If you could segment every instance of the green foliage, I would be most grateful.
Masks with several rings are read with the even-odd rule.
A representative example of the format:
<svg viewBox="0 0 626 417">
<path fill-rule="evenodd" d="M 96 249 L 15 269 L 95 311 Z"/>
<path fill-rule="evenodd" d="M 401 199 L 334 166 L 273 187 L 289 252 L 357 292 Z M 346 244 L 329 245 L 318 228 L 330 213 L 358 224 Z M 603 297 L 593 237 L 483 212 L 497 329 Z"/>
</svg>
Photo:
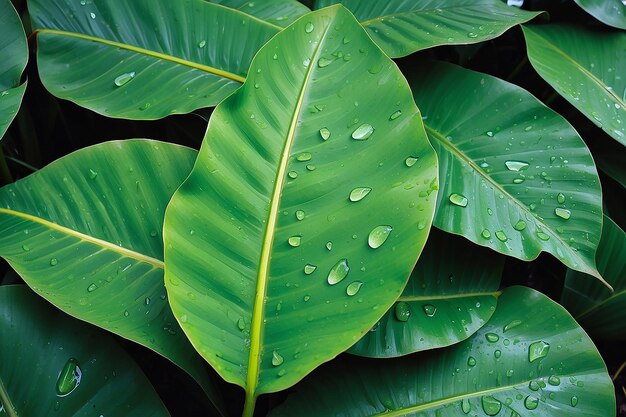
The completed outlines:
<svg viewBox="0 0 626 417">
<path fill-rule="evenodd" d="M 610 416 L 616 412 L 615 394 L 604 360 L 612 367 L 613 358 L 603 350 L 602 340 L 624 340 L 624 157 L 626 35 L 622 31 L 626 9 L 620 2 L 576 1 L 596 22 L 575 6 L 550 6 L 554 24 L 535 1 L 523 10 L 496 0 L 367 1 L 363 0 L 179 0 L 27 0 L 27 7 L 0 0 L 0 138 L 0 222 L 0 354 L 0 411 L 10 415 L 217 415 L 484 416 Z M 24 76 L 29 47 L 38 59 L 27 68 L 28 88 Z M 577 321 L 599 342 L 600 353 Z M 560 13 L 577 10 L 583 18 Z"/>
</svg>

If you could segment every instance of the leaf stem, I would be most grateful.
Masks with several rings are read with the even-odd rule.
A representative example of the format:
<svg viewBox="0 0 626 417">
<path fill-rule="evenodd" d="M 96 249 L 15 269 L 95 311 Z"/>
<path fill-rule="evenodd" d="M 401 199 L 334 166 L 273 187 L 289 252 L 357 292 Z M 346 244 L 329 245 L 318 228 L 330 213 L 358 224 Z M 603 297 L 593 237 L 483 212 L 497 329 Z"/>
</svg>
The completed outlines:
<svg viewBox="0 0 626 417">
<path fill-rule="evenodd" d="M 0 185 L 9 184 L 13 182 L 12 176 L 6 162 L 2 147 L 0 145 L 0 177 L 1 183 Z"/>
<path fill-rule="evenodd" d="M 10 399 L 7 391 L 1 379 L 0 380 L 0 402 L 3 406 L 5 411 L 9 417 L 19 417 Z"/>
<path fill-rule="evenodd" d="M 256 398 L 253 392 L 246 391 L 246 395 L 245 399 L 244 408 L 243 412 L 242 417 L 253 417 L 255 408 L 256 400 Z"/>
</svg>

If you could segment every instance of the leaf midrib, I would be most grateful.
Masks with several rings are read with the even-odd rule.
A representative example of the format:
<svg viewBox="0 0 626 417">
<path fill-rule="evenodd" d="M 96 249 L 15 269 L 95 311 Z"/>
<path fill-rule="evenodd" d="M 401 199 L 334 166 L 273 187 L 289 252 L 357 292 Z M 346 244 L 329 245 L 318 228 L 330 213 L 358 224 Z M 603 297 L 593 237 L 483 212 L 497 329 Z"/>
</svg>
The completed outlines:
<svg viewBox="0 0 626 417">
<path fill-rule="evenodd" d="M 245 82 L 245 77 L 223 70 L 213 67 L 197 63 L 160 52 L 150 50 L 132 45 L 105 39 L 89 35 L 74 32 L 52 29 L 40 29 L 35 33 L 44 34 L 49 34 L 76 38 L 115 47 L 147 56 L 189 67 L 234 81 L 240 83 Z"/>
<path fill-rule="evenodd" d="M 99 246 L 105 249 L 136 260 L 140 262 L 148 263 L 153 267 L 159 269 L 164 269 L 164 265 L 163 261 L 135 251 L 121 247 L 112 243 L 83 233 L 35 216 L 9 209 L 0 208 L 0 214 L 4 214 L 21 218 L 28 221 L 34 222 L 62 233 Z"/>
<path fill-rule="evenodd" d="M 427 296 L 429 295 L 417 296 L 400 296 L 396 301 L 410 301 L 408 302 L 417 301 L 440 300 L 456 299 L 461 298 L 477 297 L 488 296 L 499 297 L 503 291 L 495 291 L 493 292 L 485 292 L 465 293 L 459 294 L 439 295 Z"/>
<path fill-rule="evenodd" d="M 616 298 L 626 295 L 626 289 L 620 290 L 622 291 L 612 293 L 609 297 L 604 299 L 598 303 L 580 313 L 576 317 L 577 321 L 585 317 L 584 316 L 589 314 L 595 310 L 596 310 L 604 306 L 610 301 L 614 300 Z"/>
<path fill-rule="evenodd" d="M 3 406 L 6 413 L 8 417 L 19 417 L 12 403 L 8 393 L 1 378 L 0 379 L 0 402 Z"/>
<path fill-rule="evenodd" d="M 480 169 L 473 160 L 468 157 L 452 143 L 446 139 L 443 134 L 424 123 L 426 131 L 456 157 L 469 165 L 476 174 L 480 176 L 491 184 L 524 212 L 530 212 L 525 205 L 510 194 L 498 183 Z M 595 269 L 589 267 L 587 261 L 579 257 L 553 230 L 537 217 L 533 216 L 535 220 L 541 227 L 543 232 L 548 234 L 561 244 L 570 255 L 586 267 L 584 272 L 588 273 L 599 279 L 610 288 L 612 288 L 601 276 Z M 540 247 L 540 252 L 544 249 Z"/>
</svg>

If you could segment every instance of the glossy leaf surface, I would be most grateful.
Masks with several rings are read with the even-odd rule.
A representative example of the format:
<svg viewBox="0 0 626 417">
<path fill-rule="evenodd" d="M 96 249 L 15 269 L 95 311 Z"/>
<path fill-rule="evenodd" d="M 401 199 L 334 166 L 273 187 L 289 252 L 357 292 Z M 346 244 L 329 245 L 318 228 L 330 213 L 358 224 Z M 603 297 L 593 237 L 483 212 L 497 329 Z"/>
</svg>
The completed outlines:
<svg viewBox="0 0 626 417">
<path fill-rule="evenodd" d="M 498 288 L 504 264 L 504 257 L 485 248 L 475 245 L 463 238 L 432 229 L 425 248 L 403 293 L 394 305 L 372 329 L 348 351 L 358 355 L 372 357 L 392 357 L 450 345 L 465 339 L 473 334 L 489 320 L 497 305 Z"/>
<path fill-rule="evenodd" d="M 529 21 L 542 12 L 530 12 L 507 6 L 498 0 L 429 0 L 425 1 L 401 0 L 374 1 L 370 0 L 317 0 L 316 7 L 318 8 L 337 3 L 341 3 L 350 10 L 367 30 L 372 39 L 391 57 L 402 57 L 423 49 L 441 45 L 473 44 L 498 37 L 511 27 Z"/>
<path fill-rule="evenodd" d="M 165 0 L 101 0 L 79 1 L 57 0 L 30 0 L 28 4 L 34 27 L 37 31 L 39 73 L 46 88 L 58 97 L 70 100 L 106 116 L 134 119 L 154 119 L 177 113 L 187 113 L 199 108 L 215 105 L 238 87 L 244 79 L 252 58 L 259 48 L 280 28 L 237 10 L 200 0 L 169 1 Z"/>
<path fill-rule="evenodd" d="M 264 0 L 260 1 L 254 0 L 208 0 L 213 3 L 220 4 L 227 7 L 236 9 L 244 13 L 252 15 L 269 23 L 283 27 L 291 23 L 296 19 L 309 12 L 311 10 L 303 4 L 296 0 Z"/>
<path fill-rule="evenodd" d="M 579 272 L 568 270 L 561 302 L 592 336 L 604 339 L 626 339 L 626 235 L 622 229 L 609 218 L 605 216 L 601 242 L 598 249 L 597 260 L 599 270 L 605 278 L 614 288 L 615 292 L 611 293 L 606 287 L 597 282 L 590 280 L 588 276 Z"/>
<path fill-rule="evenodd" d="M 595 18 L 606 24 L 617 28 L 626 29 L 626 2 L 619 0 L 574 0 L 578 5 Z"/>
<path fill-rule="evenodd" d="M 437 186 L 436 156 L 428 142 L 408 85 L 394 63 L 372 42 L 358 22 L 342 6 L 334 6 L 303 17 L 271 40 L 256 56 L 244 86 L 218 106 L 213 114 L 195 169 L 168 205 L 164 233 L 165 241 L 166 284 L 172 309 L 194 346 L 226 380 L 245 387 L 249 405 L 258 394 L 286 389 L 316 367 L 349 347 L 377 321 L 399 295 L 425 242 L 432 217 Z"/>
<path fill-rule="evenodd" d="M 26 83 L 20 84 L 20 80 L 28 59 L 28 49 L 24 32 L 21 21 L 10 0 L 0 0 L 0 50 L 2 58 L 0 62 L 0 141 L 4 135 L 20 106 L 26 87 Z"/>
<path fill-rule="evenodd" d="M 57 415 L 78 417 L 95 416 L 169 416 L 168 412 L 149 382 L 135 363 L 112 337 L 93 327 L 67 316 L 34 294 L 24 285 L 0 286 L 0 370 L 0 400 L 5 416 L 50 416 Z"/>
<path fill-rule="evenodd" d="M 147 140 L 128 140 L 106 143 L 83 149 L 58 160 L 37 172 L 0 190 L 0 253 L 36 292 L 68 314 L 106 329 L 149 348 L 178 364 L 210 391 L 201 362 L 175 320 L 167 302 L 163 279 L 163 258 L 162 228 L 165 207 L 171 196 L 190 171 L 197 152 L 185 147 Z"/>
<path fill-rule="evenodd" d="M 442 189 L 439 194 L 434 224 L 446 231 L 462 235 L 478 244 L 524 260 L 535 259 L 542 250 L 551 253 L 568 266 L 601 278 L 595 267 L 595 255 L 602 224 L 601 191 L 598 176 L 591 154 L 578 134 L 564 118 L 542 104 L 525 90 L 496 78 L 447 64 L 434 63 L 415 72 L 412 85 L 416 101 L 423 114 L 427 132 L 439 158 Z"/>
<path fill-rule="evenodd" d="M 626 71 L 626 35 L 623 31 L 607 32 L 593 32 L 576 26 L 551 24 L 543 26 L 523 26 L 529 60 L 541 77 L 545 80 L 562 96 L 604 131 L 622 144 L 626 145 L 626 79 L 623 75 Z"/>
<path fill-rule="evenodd" d="M 612 416 L 615 412 L 615 397 L 612 384 L 601 356 L 587 335 L 563 308 L 540 293 L 524 287 L 513 287 L 504 291 L 490 322 L 468 340 L 448 348 L 384 361 L 356 360 L 344 368 L 331 363 L 324 371 L 311 375 L 284 404 L 273 411 L 270 417 L 293 416 L 330 416 L 363 417 L 368 416 L 457 417 L 461 416 L 578 417 Z"/>
</svg>

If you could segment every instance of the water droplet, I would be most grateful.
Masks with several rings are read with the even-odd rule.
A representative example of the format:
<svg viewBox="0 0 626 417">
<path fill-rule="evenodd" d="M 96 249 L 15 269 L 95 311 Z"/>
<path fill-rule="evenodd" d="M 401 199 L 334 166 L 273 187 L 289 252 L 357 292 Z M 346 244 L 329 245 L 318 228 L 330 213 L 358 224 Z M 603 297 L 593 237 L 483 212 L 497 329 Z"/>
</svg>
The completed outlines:
<svg viewBox="0 0 626 417">
<path fill-rule="evenodd" d="M 425 314 L 429 317 L 430 317 L 434 316 L 437 310 L 436 307 L 430 304 L 427 304 L 423 305 L 423 310 Z"/>
<path fill-rule="evenodd" d="M 481 231 L 481 236 L 485 239 L 489 239 L 491 236 L 491 234 L 489 230 L 485 229 L 483 229 L 482 233 Z"/>
<path fill-rule="evenodd" d="M 571 211 L 569 210 L 557 207 L 554 211 L 557 216 L 565 220 L 568 220 L 571 216 Z"/>
<path fill-rule="evenodd" d="M 492 131 L 487 131 L 486 134 L 488 137 L 492 137 L 494 136 L 494 132 Z"/>
<path fill-rule="evenodd" d="M 359 187 L 355 188 L 351 191 L 349 196 L 349 200 L 353 202 L 357 202 L 361 200 L 367 196 L 371 191 L 371 188 L 367 187 Z"/>
<path fill-rule="evenodd" d="M 401 116 L 402 112 L 401 110 L 398 110 L 396 111 L 390 115 L 389 120 L 394 120 Z"/>
<path fill-rule="evenodd" d="M 369 234 L 368 239 L 368 244 L 371 248 L 376 249 L 383 245 L 388 238 L 390 234 L 393 229 L 392 226 L 384 225 L 375 227 Z"/>
<path fill-rule="evenodd" d="M 409 318 L 411 314 L 409 305 L 405 302 L 399 302 L 397 303 L 396 303 L 394 311 L 396 319 L 399 321 L 404 322 L 408 321 Z"/>
<path fill-rule="evenodd" d="M 126 318 L 127 317 L 129 316 L 129 313 L 126 309 L 123 314 Z"/>
<path fill-rule="evenodd" d="M 526 227 L 527 226 L 525 221 L 524 220 L 520 220 L 513 226 L 515 230 L 520 231 L 524 230 Z"/>
<path fill-rule="evenodd" d="M 350 283 L 346 289 L 346 292 L 348 296 L 352 296 L 356 295 L 359 291 L 363 284 L 361 281 L 355 281 L 351 283 Z"/>
<path fill-rule="evenodd" d="M 510 160 L 505 162 L 505 164 L 508 170 L 513 171 L 521 171 L 527 169 L 529 166 L 529 164 L 525 162 L 521 161 L 516 161 Z"/>
<path fill-rule="evenodd" d="M 550 385 L 555 386 L 559 386 L 561 381 L 559 377 L 555 375 L 553 375 L 549 377 L 548 381 Z"/>
<path fill-rule="evenodd" d="M 563 193 L 559 193 L 557 196 L 557 201 L 560 205 L 561 204 L 565 203 L 566 198 L 564 194 Z"/>
<path fill-rule="evenodd" d="M 125 73 L 115 78 L 114 83 L 117 87 L 120 87 L 126 84 L 132 79 L 133 79 L 136 73 L 134 72 L 128 72 L 130 73 Z"/>
<path fill-rule="evenodd" d="M 202 41 L 198 42 L 198 47 L 200 48 L 204 48 L 206 45 L 206 41 L 204 40 L 200 40 Z"/>
<path fill-rule="evenodd" d="M 530 395 L 526 397 L 524 401 L 524 406 L 529 410 L 533 410 L 537 408 L 539 403 L 538 399 Z"/>
<path fill-rule="evenodd" d="M 150 304 L 151 300 L 149 297 L 146 297 L 144 301 L 144 305 L 147 306 Z M 192 297 L 190 296 L 191 299 L 195 299 L 195 295 Z M 190 293 L 187 295 L 192 294 L 194 293 Z"/>
<path fill-rule="evenodd" d="M 303 301 L 306 302 L 308 302 L 310 299 L 311 298 L 310 295 L 306 295 L 303 297 Z"/>
<path fill-rule="evenodd" d="M 275 350 L 272 353 L 272 365 L 275 366 L 280 366 L 284 361 L 283 357 Z"/>
<path fill-rule="evenodd" d="M 348 274 L 350 270 L 347 259 L 343 258 L 336 263 L 331 269 L 327 277 L 327 281 L 330 285 L 334 285 L 342 281 Z"/>
<path fill-rule="evenodd" d="M 507 332 L 507 331 L 512 329 L 522 324 L 522 321 L 520 320 L 513 320 L 503 327 L 503 332 Z"/>
<path fill-rule="evenodd" d="M 477 364 L 476 359 L 474 357 L 470 356 L 467 361 L 468 366 L 473 367 Z"/>
<path fill-rule="evenodd" d="M 578 398 L 576 396 L 572 396 L 570 402 L 572 407 L 576 407 L 578 403 Z"/>
<path fill-rule="evenodd" d="M 494 355 L 495 358 L 498 359 L 501 357 L 502 352 L 499 350 L 495 350 Z"/>
<path fill-rule="evenodd" d="M 82 377 L 82 373 L 78 361 L 74 358 L 70 358 L 65 364 L 60 373 L 57 380 L 56 389 L 57 395 L 60 397 L 64 397 L 72 393 L 80 384 Z"/>
<path fill-rule="evenodd" d="M 89 169 L 88 174 L 89 178 L 92 180 L 96 179 L 97 175 L 98 177 L 98 172 L 94 171 L 93 169 Z"/>
<path fill-rule="evenodd" d="M 302 152 L 304 153 L 301 153 L 296 157 L 297 161 L 302 161 L 300 162 L 307 161 L 308 161 L 312 159 L 311 153 L 307 152 Z"/>
<path fill-rule="evenodd" d="M 91 19 L 95 19 L 96 18 L 96 14 L 92 12 L 90 14 Z"/>
<path fill-rule="evenodd" d="M 299 220 L 299 221 L 304 219 L 305 217 L 305 212 L 302 210 L 297 210 L 295 213 L 296 219 Z"/>
<path fill-rule="evenodd" d="M 419 158 L 411 156 L 412 157 L 407 157 L 405 160 L 405 165 L 408 167 L 412 167 L 417 162 Z"/>
<path fill-rule="evenodd" d="M 91 283 L 88 287 L 87 290 L 88 292 L 92 292 L 96 290 L 98 287 L 95 283 Z"/>
<path fill-rule="evenodd" d="M 477 38 L 478 36 L 477 34 L 473 32 L 469 32 L 467 35 L 468 37 L 473 38 Z"/>
<path fill-rule="evenodd" d="M 281 369 L 277 372 L 277 376 L 280 377 L 284 376 L 286 374 L 286 370 L 285 369 Z"/>
<path fill-rule="evenodd" d="M 486 332 L 485 337 L 490 343 L 495 343 L 499 341 L 499 337 L 497 334 L 493 333 L 487 333 Z"/>
<path fill-rule="evenodd" d="M 508 377 L 512 377 L 514 373 L 514 370 L 512 369 L 510 369 L 506 371 L 506 376 Z"/>
<path fill-rule="evenodd" d="M 328 251 L 332 250 L 332 247 L 333 245 L 331 241 L 328 241 L 325 246 Z"/>
<path fill-rule="evenodd" d="M 58 261 L 57 258 L 54 258 L 50 259 L 50 263 L 49 261 L 50 266 L 54 266 L 58 265 Z"/>
<path fill-rule="evenodd" d="M 307 275 L 309 275 L 313 273 L 317 268 L 317 266 L 310 264 L 306 264 L 304 268 L 304 273 Z"/>
<path fill-rule="evenodd" d="M 496 399 L 492 396 L 483 396 L 481 399 L 483 411 L 489 416 L 494 416 L 498 414 L 502 408 L 502 404 Z"/>
<path fill-rule="evenodd" d="M 508 239 L 504 231 L 500 230 L 498 231 L 496 231 L 495 234 L 499 241 L 506 242 Z"/>
<path fill-rule="evenodd" d="M 328 140 L 331 135 L 331 133 L 329 129 L 327 128 L 323 128 L 319 130 L 320 135 L 323 140 Z"/>
<path fill-rule="evenodd" d="M 245 322 L 243 318 L 239 318 L 237 322 L 237 326 L 239 330 L 243 331 L 245 328 Z"/>
<path fill-rule="evenodd" d="M 546 241 L 550 239 L 550 236 L 545 233 L 541 231 L 537 231 L 537 234 L 538 238 L 544 241 Z"/>
<path fill-rule="evenodd" d="M 291 171 L 288 173 L 288 177 L 292 179 L 296 179 L 298 175 L 299 174 L 295 171 Z"/>
<path fill-rule="evenodd" d="M 320 57 L 322 58 L 319 58 L 317 63 L 318 67 L 323 68 L 329 65 L 334 61 L 332 60 L 324 57 Z"/>
<path fill-rule="evenodd" d="M 316 168 L 316 166 L 311 164 L 307 164 L 309 165 L 306 165 L 306 169 L 309 171 L 314 171 Z"/>
<path fill-rule="evenodd" d="M 527 132 L 533 129 L 533 127 L 534 126 L 530 125 L 526 127 L 525 126 L 524 131 L 526 131 Z"/>
<path fill-rule="evenodd" d="M 351 134 L 352 138 L 356 140 L 365 140 L 367 139 L 373 134 L 374 130 L 373 126 L 369 124 L 362 124 Z"/>
<path fill-rule="evenodd" d="M 463 412 L 463 413 L 467 414 L 470 412 L 471 408 L 471 407 L 470 403 L 468 399 L 463 399 L 461 403 L 461 408 Z"/>
<path fill-rule="evenodd" d="M 536 381 L 534 380 L 529 382 L 529 389 L 533 391 L 538 391 L 540 388 L 539 383 Z"/>
<path fill-rule="evenodd" d="M 300 246 L 301 242 L 301 236 L 297 235 L 296 236 L 292 236 L 288 238 L 288 244 L 293 247 L 297 247 Z"/>
<path fill-rule="evenodd" d="M 307 33 L 311 33 L 314 29 L 314 25 L 310 22 L 308 22 L 305 26 L 305 32 Z"/>
<path fill-rule="evenodd" d="M 543 358 L 547 356 L 549 352 L 550 346 L 549 344 L 543 341 L 539 341 L 531 344 L 528 351 L 529 352 L 528 357 L 529 362 L 533 362 L 536 360 Z"/>
<path fill-rule="evenodd" d="M 449 196 L 449 201 L 454 204 L 461 207 L 466 207 L 468 203 L 468 199 L 464 196 L 460 194 L 454 193 Z"/>
</svg>

